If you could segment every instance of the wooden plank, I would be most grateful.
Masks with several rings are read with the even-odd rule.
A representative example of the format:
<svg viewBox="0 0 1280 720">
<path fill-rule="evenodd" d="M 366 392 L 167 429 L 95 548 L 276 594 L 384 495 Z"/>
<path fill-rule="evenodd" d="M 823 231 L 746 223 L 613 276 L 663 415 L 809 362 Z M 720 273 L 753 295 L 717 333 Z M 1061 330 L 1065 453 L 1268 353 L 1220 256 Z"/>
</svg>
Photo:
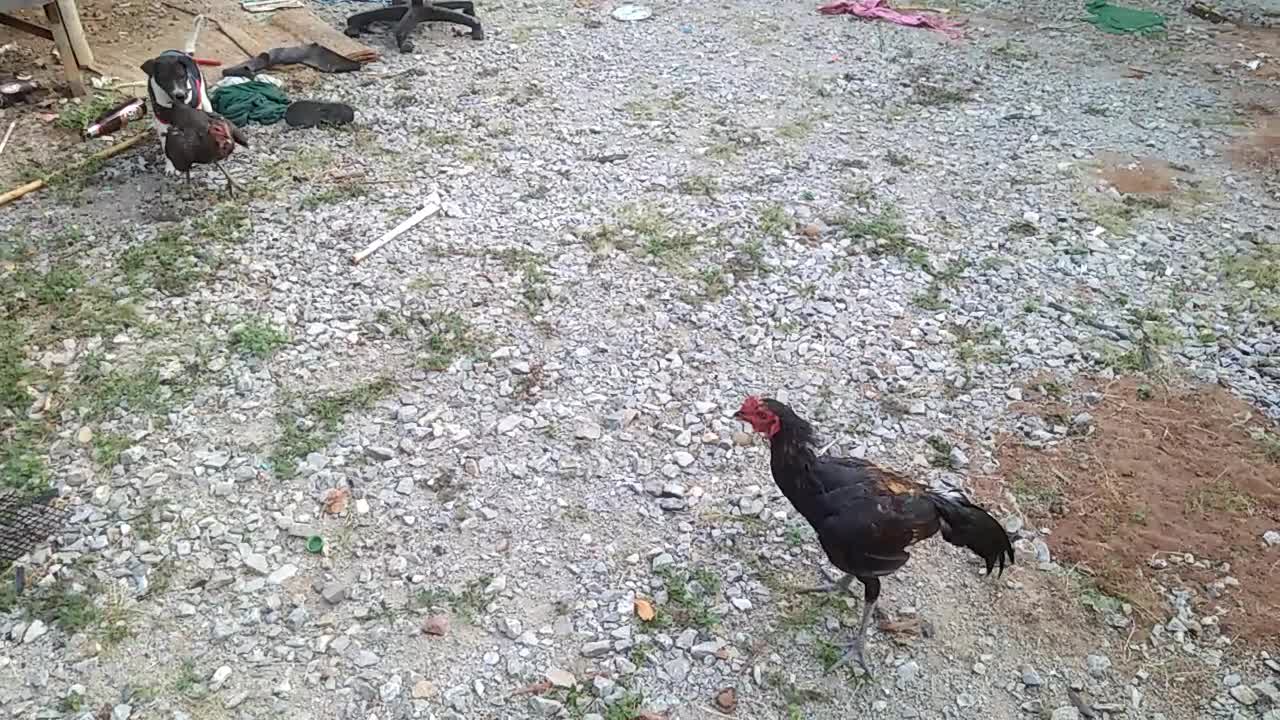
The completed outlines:
<svg viewBox="0 0 1280 720">
<path fill-rule="evenodd" d="M 51 31 L 45 28 L 16 17 L 0 14 L 0 25 L 6 25 L 26 33 L 51 41 L 54 39 Z"/>
<path fill-rule="evenodd" d="M 95 64 L 92 50 L 86 38 L 79 16 L 76 0 L 54 0 L 57 4 L 72 47 L 75 53 L 77 61 L 81 68 L 90 66 Z"/>
<path fill-rule="evenodd" d="M 296 44 L 305 44 L 315 42 L 355 62 L 366 64 L 377 60 L 379 56 L 377 51 L 331 27 L 327 22 L 306 9 L 289 9 L 273 13 L 269 20 L 269 24 L 284 31 L 299 40 Z"/>
<path fill-rule="evenodd" d="M 57 3 L 49 2 L 44 8 L 54 40 L 60 55 L 66 78 L 73 96 L 84 96 L 86 92 L 81 70 L 77 62 L 75 53 L 73 49 Z"/>
<path fill-rule="evenodd" d="M 294 9 L 272 12 L 272 21 L 263 22 L 260 16 L 252 16 L 240 7 L 240 0 L 160 0 L 149 4 L 148 32 L 125 38 L 107 36 L 92 38 L 95 60 L 94 71 L 127 82 L 139 82 L 140 92 L 145 92 L 145 77 L 139 69 L 141 64 L 166 49 L 183 47 L 193 16 L 204 15 L 209 22 L 199 39 L 198 56 L 220 60 L 224 66 L 232 66 L 271 48 L 296 46 L 315 42 L 358 62 L 367 63 L 377 58 L 378 52 L 356 40 L 346 37 L 341 30 L 315 18 L 297 18 L 298 14 L 309 14 L 308 10 Z M 211 85 L 220 78 L 220 70 L 204 68 L 205 77 Z M 309 80 L 319 75 L 314 71 L 300 67 L 297 71 Z M 287 13 L 296 17 L 274 19 Z"/>
</svg>

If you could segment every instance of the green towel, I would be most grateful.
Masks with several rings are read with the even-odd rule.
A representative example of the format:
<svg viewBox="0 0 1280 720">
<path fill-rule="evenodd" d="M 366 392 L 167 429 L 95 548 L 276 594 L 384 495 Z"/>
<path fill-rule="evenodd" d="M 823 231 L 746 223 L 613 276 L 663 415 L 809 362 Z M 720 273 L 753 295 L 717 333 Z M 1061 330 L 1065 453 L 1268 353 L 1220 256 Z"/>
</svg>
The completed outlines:
<svg viewBox="0 0 1280 720">
<path fill-rule="evenodd" d="M 1144 34 L 1164 31 L 1164 18 L 1158 13 L 1109 4 L 1106 0 L 1089 0 L 1084 8 L 1093 16 L 1085 19 L 1105 32 L 1119 34 L 1131 33 Z"/>
<path fill-rule="evenodd" d="M 252 121 L 264 125 L 274 124 L 285 116 L 290 101 L 278 87 L 270 83 L 259 81 L 250 81 L 218 88 L 211 96 L 211 103 L 215 112 L 225 117 L 237 126 L 243 126 Z"/>
</svg>

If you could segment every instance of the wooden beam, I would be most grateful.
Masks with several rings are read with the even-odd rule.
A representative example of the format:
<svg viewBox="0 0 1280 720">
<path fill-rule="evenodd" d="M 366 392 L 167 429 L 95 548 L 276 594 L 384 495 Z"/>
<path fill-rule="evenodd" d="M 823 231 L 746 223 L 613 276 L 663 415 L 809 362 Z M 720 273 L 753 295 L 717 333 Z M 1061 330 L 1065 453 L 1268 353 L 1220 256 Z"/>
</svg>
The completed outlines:
<svg viewBox="0 0 1280 720">
<path fill-rule="evenodd" d="M 95 64 L 93 53 L 85 35 L 79 16 L 76 0 L 55 0 L 58 6 L 72 47 L 75 53 L 78 64 L 83 68 L 91 66 Z"/>
<path fill-rule="evenodd" d="M 54 40 L 60 55 L 67 81 L 73 96 L 84 96 L 86 92 L 81 69 L 77 62 L 75 53 L 63 22 L 59 5 L 55 2 L 49 2 L 44 8 Z"/>
<path fill-rule="evenodd" d="M 52 32 L 48 29 L 18 18 L 3 14 L 0 14 L 0 25 L 5 25 L 50 41 L 54 40 Z"/>
</svg>

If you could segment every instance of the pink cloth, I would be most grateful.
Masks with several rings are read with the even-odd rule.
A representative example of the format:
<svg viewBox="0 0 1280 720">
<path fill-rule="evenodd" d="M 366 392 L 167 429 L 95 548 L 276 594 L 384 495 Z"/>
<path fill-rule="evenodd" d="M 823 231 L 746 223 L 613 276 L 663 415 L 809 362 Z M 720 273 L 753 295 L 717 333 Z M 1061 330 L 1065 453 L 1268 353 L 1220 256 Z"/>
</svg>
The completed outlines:
<svg viewBox="0 0 1280 720">
<path fill-rule="evenodd" d="M 962 37 L 963 33 L 960 23 L 951 22 L 931 15 L 901 13 L 889 7 L 888 0 L 837 0 L 818 9 L 820 13 L 829 15 L 840 14 L 850 14 L 863 19 L 881 19 L 904 26 L 928 28 L 943 33 L 953 40 Z"/>
</svg>

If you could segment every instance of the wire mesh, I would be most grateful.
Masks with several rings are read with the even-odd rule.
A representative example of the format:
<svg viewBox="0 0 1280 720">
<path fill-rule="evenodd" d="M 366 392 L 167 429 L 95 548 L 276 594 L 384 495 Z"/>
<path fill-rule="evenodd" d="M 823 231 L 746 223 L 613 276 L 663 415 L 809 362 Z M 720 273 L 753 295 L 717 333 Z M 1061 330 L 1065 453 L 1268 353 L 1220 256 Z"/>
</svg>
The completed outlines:
<svg viewBox="0 0 1280 720">
<path fill-rule="evenodd" d="M 62 530 L 69 512 L 53 502 L 57 497 L 56 491 L 33 497 L 7 490 L 0 490 L 0 569 L 7 569 L 12 563 Z"/>
</svg>

